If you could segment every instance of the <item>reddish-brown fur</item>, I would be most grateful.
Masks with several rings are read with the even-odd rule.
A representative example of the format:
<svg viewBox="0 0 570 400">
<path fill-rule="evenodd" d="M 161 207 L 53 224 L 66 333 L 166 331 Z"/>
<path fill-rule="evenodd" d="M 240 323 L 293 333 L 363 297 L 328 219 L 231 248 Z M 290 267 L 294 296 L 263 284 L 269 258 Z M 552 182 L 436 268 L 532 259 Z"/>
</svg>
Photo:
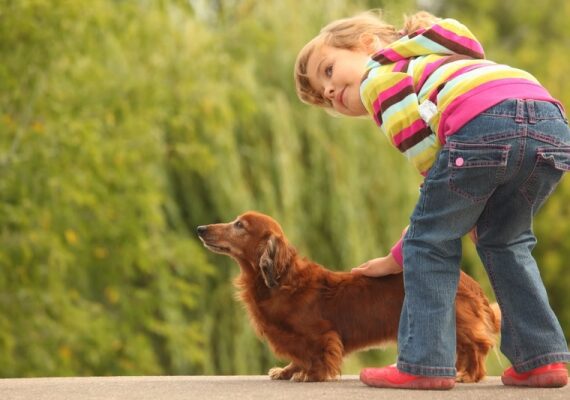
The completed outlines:
<svg viewBox="0 0 570 400">
<path fill-rule="evenodd" d="M 215 252 L 232 256 L 238 263 L 242 271 L 235 281 L 255 329 L 260 337 L 266 338 L 277 356 L 292 360 L 285 368 L 273 368 L 268 372 L 272 379 L 293 379 L 297 381 L 321 381 L 336 378 L 340 373 L 343 356 L 353 351 L 396 340 L 399 320 L 404 294 L 402 274 L 373 278 L 328 270 L 314 262 L 298 256 L 296 251 L 287 241 L 279 224 L 268 216 L 254 212 L 246 212 L 231 223 L 210 225 L 198 227 L 199 236 L 207 248 Z M 492 307 L 478 284 L 462 271 L 456 301 L 457 341 L 457 359 L 458 381 L 477 382 L 485 376 L 485 357 L 492 346 L 500 325 L 500 315 L 495 303 Z"/>
</svg>

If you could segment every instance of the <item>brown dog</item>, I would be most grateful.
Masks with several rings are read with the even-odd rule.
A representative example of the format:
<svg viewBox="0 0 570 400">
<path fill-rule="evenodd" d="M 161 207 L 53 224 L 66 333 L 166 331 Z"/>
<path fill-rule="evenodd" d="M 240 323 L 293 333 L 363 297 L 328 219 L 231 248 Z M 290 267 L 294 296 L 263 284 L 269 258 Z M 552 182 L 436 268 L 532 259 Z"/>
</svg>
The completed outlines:
<svg viewBox="0 0 570 400">
<path fill-rule="evenodd" d="M 289 245 L 279 224 L 268 216 L 254 212 L 247 212 L 230 223 L 197 227 L 199 237 L 210 251 L 231 256 L 238 262 L 242 272 L 234 282 L 240 292 L 240 298 L 245 303 L 253 325 L 258 335 L 266 338 L 277 356 L 292 360 L 285 368 L 274 368 L 269 371 L 270 378 L 300 381 L 322 381 L 336 378 L 340 373 L 343 356 L 353 351 L 396 340 L 399 320 L 404 294 L 402 274 L 376 278 L 331 271 L 298 255 L 295 249 Z M 462 271 L 456 300 L 457 358 L 458 381 L 477 382 L 485 376 L 485 357 L 493 345 L 500 326 L 500 314 L 496 304 L 491 307 L 480 286 Z"/>
</svg>

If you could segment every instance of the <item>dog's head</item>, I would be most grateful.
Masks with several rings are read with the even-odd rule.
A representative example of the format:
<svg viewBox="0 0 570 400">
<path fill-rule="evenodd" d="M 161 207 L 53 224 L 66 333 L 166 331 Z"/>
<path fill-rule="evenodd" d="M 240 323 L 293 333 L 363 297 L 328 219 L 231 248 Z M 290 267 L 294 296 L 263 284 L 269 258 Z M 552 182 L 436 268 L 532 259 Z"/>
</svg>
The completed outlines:
<svg viewBox="0 0 570 400">
<path fill-rule="evenodd" d="M 228 255 L 235 259 L 242 268 L 248 269 L 251 273 L 261 275 L 268 288 L 275 288 L 291 263 L 294 251 L 288 246 L 281 227 L 275 220 L 268 216 L 260 213 L 250 211 L 241 215 L 231 222 L 201 226 L 197 228 L 198 235 L 205 247 L 216 253 Z"/>
</svg>

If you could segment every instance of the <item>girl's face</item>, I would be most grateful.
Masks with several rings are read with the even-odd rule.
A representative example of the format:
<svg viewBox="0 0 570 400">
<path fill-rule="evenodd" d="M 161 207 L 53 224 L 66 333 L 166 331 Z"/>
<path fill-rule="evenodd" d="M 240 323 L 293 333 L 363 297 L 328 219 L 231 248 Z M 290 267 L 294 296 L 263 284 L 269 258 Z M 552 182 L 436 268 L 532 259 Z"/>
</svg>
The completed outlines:
<svg viewBox="0 0 570 400">
<path fill-rule="evenodd" d="M 307 63 L 307 74 L 310 82 L 314 89 L 320 92 L 324 98 L 330 100 L 333 109 L 341 114 L 348 116 L 366 116 L 367 112 L 360 98 L 360 83 L 366 71 L 366 65 L 369 60 L 369 53 L 363 49 L 350 50 L 333 47 L 323 44 L 314 50 Z"/>
</svg>

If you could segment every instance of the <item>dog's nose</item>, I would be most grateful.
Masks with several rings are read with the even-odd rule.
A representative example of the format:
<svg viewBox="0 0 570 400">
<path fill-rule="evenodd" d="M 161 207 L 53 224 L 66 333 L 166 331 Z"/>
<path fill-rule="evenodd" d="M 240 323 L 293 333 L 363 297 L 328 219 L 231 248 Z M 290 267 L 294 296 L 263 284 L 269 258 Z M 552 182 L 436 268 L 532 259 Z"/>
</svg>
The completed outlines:
<svg viewBox="0 0 570 400">
<path fill-rule="evenodd" d="M 207 230 L 207 226 L 198 226 L 196 230 L 198 235 L 200 235 L 200 236 L 206 232 Z"/>
</svg>

